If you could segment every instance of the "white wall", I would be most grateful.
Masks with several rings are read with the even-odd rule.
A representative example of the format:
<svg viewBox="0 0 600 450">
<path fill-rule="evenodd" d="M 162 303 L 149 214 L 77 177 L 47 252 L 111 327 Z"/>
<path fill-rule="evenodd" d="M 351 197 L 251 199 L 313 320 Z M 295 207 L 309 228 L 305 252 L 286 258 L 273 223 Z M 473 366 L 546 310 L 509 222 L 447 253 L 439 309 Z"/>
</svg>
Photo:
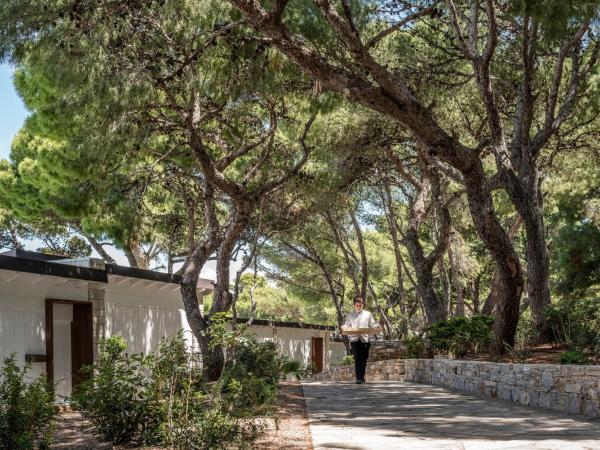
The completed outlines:
<svg viewBox="0 0 600 450">
<path fill-rule="evenodd" d="M 129 352 L 138 352 L 149 353 L 158 345 L 161 337 L 172 335 L 180 329 L 184 329 L 184 335 L 194 342 L 195 349 L 197 349 L 197 344 L 188 325 L 182 305 L 181 295 L 176 285 L 166 285 L 144 281 L 135 285 L 128 281 L 120 284 L 110 276 L 106 291 L 106 337 L 117 335 L 123 336 L 127 343 Z M 313 329 L 279 327 L 274 331 L 273 327 L 252 325 L 249 331 L 260 341 L 275 339 L 282 353 L 303 364 L 310 362 L 311 337 L 328 337 L 329 331 Z M 324 362 L 325 367 L 333 352 L 325 351 Z M 326 350 L 328 341 L 326 338 L 324 343 Z M 333 354 L 337 356 L 337 349 Z"/>
<path fill-rule="evenodd" d="M 346 350 L 344 344 L 341 342 L 330 342 L 329 349 L 329 359 L 331 364 L 335 364 L 342 358 L 346 355 Z"/>
<path fill-rule="evenodd" d="M 197 351 L 197 343 L 191 332 L 183 311 L 181 296 L 179 292 L 178 285 L 138 280 L 142 282 L 128 280 L 120 285 L 114 278 L 109 276 L 109 283 L 106 288 L 105 301 L 106 308 L 105 316 L 106 338 L 117 334 L 125 338 L 130 353 L 149 353 L 157 347 L 162 337 L 169 336 L 182 329 L 187 340 Z"/>
<path fill-rule="evenodd" d="M 106 336 L 121 335 L 126 339 L 129 352 L 149 353 L 158 345 L 161 337 L 171 335 L 182 329 L 194 348 L 198 348 L 187 323 L 179 290 L 177 285 L 140 280 L 119 282 L 124 279 L 110 276 L 105 289 L 105 320 Z M 87 281 L 23 273 L 15 278 L 16 272 L 0 270 L 0 356 L 2 360 L 15 350 L 20 364 L 25 364 L 25 354 L 45 354 L 45 318 L 44 307 L 46 298 L 88 301 L 88 285 Z M 334 362 L 344 355 L 343 348 L 335 342 L 330 348 L 328 339 L 329 331 L 312 329 L 259 326 L 253 325 L 250 330 L 261 341 L 274 338 L 283 353 L 305 365 L 310 359 L 311 337 L 324 337 L 324 365 L 326 369 L 330 360 Z M 45 363 L 33 363 L 30 374 L 35 377 L 45 372 Z"/>
<path fill-rule="evenodd" d="M 17 359 L 20 365 L 25 365 L 25 354 L 46 354 L 45 341 L 45 315 L 44 310 L 46 298 L 56 298 L 70 300 L 87 300 L 87 281 L 74 280 L 57 277 L 15 272 L 0 269 L 0 367 L 5 359 L 13 352 L 17 352 Z M 29 375 L 34 378 L 45 373 L 45 363 L 33 363 Z"/>
</svg>

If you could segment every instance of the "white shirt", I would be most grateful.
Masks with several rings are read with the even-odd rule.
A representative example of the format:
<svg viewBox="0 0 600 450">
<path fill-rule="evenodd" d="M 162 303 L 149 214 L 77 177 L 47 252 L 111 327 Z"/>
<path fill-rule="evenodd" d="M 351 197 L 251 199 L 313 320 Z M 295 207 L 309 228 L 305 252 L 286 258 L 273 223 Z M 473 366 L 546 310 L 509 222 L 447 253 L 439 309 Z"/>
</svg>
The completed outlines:
<svg viewBox="0 0 600 450">
<path fill-rule="evenodd" d="M 344 327 L 351 328 L 372 328 L 377 326 L 377 323 L 370 312 L 363 309 L 359 314 L 355 311 L 348 313 L 345 319 Z M 348 337 L 350 342 L 355 342 L 359 340 L 359 339 L 364 342 L 369 342 L 369 334 L 364 334 L 362 335 L 349 335 Z"/>
</svg>

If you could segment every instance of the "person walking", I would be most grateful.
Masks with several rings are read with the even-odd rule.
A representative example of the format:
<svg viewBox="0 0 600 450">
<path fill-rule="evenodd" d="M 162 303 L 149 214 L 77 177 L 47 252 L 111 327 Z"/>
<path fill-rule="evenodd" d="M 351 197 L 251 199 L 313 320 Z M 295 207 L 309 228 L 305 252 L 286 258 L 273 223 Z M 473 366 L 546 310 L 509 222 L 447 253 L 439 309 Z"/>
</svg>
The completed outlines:
<svg viewBox="0 0 600 450">
<path fill-rule="evenodd" d="M 370 312 L 364 309 L 364 301 L 362 297 L 358 296 L 354 298 L 354 311 L 347 315 L 344 324 L 341 328 L 343 334 L 348 334 L 355 365 L 356 384 L 360 384 L 365 383 L 365 375 L 367 360 L 369 355 L 370 345 L 369 339 L 370 335 L 374 335 L 382 330 L 380 328 Z M 351 331 L 358 328 L 372 328 L 368 334 L 358 334 Z"/>
</svg>

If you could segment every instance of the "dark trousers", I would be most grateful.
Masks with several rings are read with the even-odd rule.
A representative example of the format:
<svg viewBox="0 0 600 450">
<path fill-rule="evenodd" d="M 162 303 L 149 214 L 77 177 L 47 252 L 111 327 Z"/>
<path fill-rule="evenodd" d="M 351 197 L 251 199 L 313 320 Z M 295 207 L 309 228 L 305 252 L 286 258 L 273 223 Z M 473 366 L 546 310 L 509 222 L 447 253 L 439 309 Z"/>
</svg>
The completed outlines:
<svg viewBox="0 0 600 450">
<path fill-rule="evenodd" d="M 350 343 L 355 363 L 355 369 L 356 379 L 364 381 L 365 379 L 366 364 L 369 355 L 370 343 L 366 343 L 360 340 Z"/>
</svg>

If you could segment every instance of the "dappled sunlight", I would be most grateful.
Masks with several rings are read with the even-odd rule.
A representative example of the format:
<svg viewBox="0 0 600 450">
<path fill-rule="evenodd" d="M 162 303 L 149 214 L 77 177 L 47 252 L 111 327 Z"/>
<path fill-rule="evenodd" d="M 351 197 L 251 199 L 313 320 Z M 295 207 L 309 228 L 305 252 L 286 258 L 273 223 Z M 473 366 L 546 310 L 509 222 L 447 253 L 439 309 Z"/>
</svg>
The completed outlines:
<svg viewBox="0 0 600 450">
<path fill-rule="evenodd" d="M 555 442 L 581 441 L 582 448 L 600 448 L 600 421 L 567 415 L 562 413 L 521 407 L 499 400 L 486 400 L 432 386 L 399 382 L 388 382 L 359 385 L 347 383 L 321 382 L 310 382 L 303 385 L 312 430 L 322 448 L 319 436 L 323 433 L 335 433 L 339 429 L 352 436 L 364 434 L 381 438 L 383 443 L 396 442 L 399 446 L 406 439 L 422 439 L 431 440 L 437 445 L 448 445 L 457 441 L 474 442 L 487 441 L 494 442 L 509 441 L 522 446 L 529 442 L 544 443 L 542 448 L 564 448 Z M 457 447 L 437 447 L 432 444 L 432 448 L 461 448 Z M 354 438 L 350 445 L 360 444 Z M 344 444 L 341 448 L 355 448 Z M 416 448 L 410 444 L 403 448 Z M 331 437 L 324 440 L 328 443 Z"/>
</svg>

